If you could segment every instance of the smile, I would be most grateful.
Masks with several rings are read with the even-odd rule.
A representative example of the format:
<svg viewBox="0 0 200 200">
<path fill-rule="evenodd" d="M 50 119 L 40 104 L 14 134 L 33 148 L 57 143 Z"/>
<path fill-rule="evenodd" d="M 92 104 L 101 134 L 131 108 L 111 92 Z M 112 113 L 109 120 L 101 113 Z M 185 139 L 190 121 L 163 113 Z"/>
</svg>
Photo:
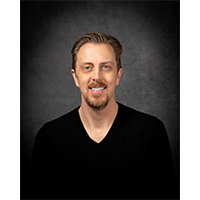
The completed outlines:
<svg viewBox="0 0 200 200">
<path fill-rule="evenodd" d="M 97 95 L 98 93 L 98 95 L 104 92 L 104 91 L 106 87 L 92 87 L 88 89 L 92 92 L 90 93 Z"/>
<path fill-rule="evenodd" d="M 92 90 L 97 91 L 105 89 L 105 87 L 102 87 L 98 88 L 89 88 Z"/>
</svg>

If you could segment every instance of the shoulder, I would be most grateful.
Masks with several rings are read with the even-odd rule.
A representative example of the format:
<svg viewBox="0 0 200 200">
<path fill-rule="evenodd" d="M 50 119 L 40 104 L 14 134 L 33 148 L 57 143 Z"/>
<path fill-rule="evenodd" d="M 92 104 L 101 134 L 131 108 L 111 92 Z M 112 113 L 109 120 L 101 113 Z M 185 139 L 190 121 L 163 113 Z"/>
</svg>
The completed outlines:
<svg viewBox="0 0 200 200">
<path fill-rule="evenodd" d="M 165 137 L 167 136 L 166 129 L 163 122 L 155 116 L 142 112 L 121 104 L 119 104 L 119 122 L 121 126 L 122 130 L 127 130 L 127 131 L 130 135 L 134 135 L 134 137 L 145 138 L 147 139 L 153 137 L 157 137 L 157 136 L 161 137 Z"/>
<path fill-rule="evenodd" d="M 55 134 L 61 133 L 65 132 L 74 126 L 75 126 L 75 122 L 78 115 L 78 112 L 79 106 L 71 111 L 57 118 L 45 123 L 40 129 L 37 134 L 36 137 L 51 137 Z"/>
<path fill-rule="evenodd" d="M 54 128 L 62 128 L 67 126 L 65 125 L 69 125 L 73 123 L 71 122 L 74 122 L 75 118 L 77 118 L 78 114 L 78 111 L 79 107 L 76 108 L 69 112 L 64 115 L 61 116 L 57 118 L 46 123 L 45 122 L 45 126 L 47 126 L 52 128 L 56 127 Z"/>
<path fill-rule="evenodd" d="M 119 103 L 120 113 L 120 120 L 121 128 L 125 134 L 126 131 L 127 138 L 137 146 L 145 146 L 146 148 L 147 144 L 150 146 L 160 144 L 164 144 L 168 143 L 168 137 L 166 129 L 163 122 L 159 119 L 156 117 L 146 113 L 141 112 L 127 106 L 120 104 Z"/>
<path fill-rule="evenodd" d="M 162 123 L 163 122 L 156 117 L 157 116 L 150 115 L 150 114 L 139 111 L 127 106 L 120 103 L 118 103 L 119 107 L 119 111 L 121 120 L 128 123 L 132 123 L 134 122 L 138 124 L 139 125 L 144 126 L 149 124 L 150 125 L 154 126 L 154 125 Z"/>
</svg>

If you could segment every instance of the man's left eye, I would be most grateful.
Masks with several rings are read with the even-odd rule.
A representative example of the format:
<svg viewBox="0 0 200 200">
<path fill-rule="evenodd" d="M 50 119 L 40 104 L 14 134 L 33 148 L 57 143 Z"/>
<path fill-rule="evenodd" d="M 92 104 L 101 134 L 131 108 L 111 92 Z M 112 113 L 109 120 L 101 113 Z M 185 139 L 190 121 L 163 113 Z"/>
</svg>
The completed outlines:
<svg viewBox="0 0 200 200">
<path fill-rule="evenodd" d="M 109 69 L 109 66 L 106 65 L 102 67 L 105 69 Z"/>
<path fill-rule="evenodd" d="M 90 66 L 86 66 L 85 68 L 86 70 L 90 70 L 92 68 Z"/>
</svg>

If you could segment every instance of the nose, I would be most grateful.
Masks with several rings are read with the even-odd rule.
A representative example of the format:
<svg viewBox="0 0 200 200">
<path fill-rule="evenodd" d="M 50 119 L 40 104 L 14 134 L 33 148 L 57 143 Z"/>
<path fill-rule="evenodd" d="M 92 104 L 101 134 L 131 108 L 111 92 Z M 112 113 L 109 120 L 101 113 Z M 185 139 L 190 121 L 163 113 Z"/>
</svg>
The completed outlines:
<svg viewBox="0 0 200 200">
<path fill-rule="evenodd" d="M 93 75 L 92 80 L 98 82 L 101 80 L 101 73 L 99 69 L 97 68 L 95 68 L 92 75 L 92 77 Z"/>
</svg>

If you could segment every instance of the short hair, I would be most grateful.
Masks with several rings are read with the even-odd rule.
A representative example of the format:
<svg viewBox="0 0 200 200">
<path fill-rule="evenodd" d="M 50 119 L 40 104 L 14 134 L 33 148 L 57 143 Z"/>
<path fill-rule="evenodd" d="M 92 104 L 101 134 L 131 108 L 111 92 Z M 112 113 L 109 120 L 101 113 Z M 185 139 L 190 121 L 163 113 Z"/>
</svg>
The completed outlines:
<svg viewBox="0 0 200 200">
<path fill-rule="evenodd" d="M 104 33 L 91 32 L 84 35 L 78 39 L 76 41 L 73 46 L 72 51 L 71 49 L 72 59 L 72 67 L 75 71 L 76 67 L 77 55 L 80 49 L 83 45 L 87 43 L 104 44 L 110 44 L 113 49 L 115 54 L 115 58 L 117 63 L 117 69 L 118 71 L 121 67 L 121 61 L 120 57 L 122 53 L 122 46 L 118 40 L 114 37 L 113 36 L 104 34 Z"/>
</svg>

